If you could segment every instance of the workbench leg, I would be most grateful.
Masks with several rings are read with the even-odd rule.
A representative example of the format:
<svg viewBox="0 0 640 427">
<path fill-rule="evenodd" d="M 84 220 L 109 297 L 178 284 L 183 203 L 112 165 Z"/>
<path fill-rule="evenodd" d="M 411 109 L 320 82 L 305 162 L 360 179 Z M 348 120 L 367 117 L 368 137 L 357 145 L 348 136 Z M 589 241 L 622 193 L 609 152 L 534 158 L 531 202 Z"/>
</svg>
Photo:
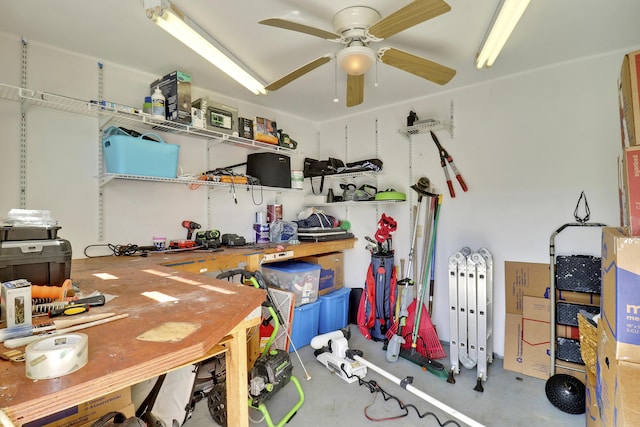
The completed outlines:
<svg viewBox="0 0 640 427">
<path fill-rule="evenodd" d="M 226 353 L 226 373 L 227 395 L 227 425 L 232 426 L 248 426 L 248 400 L 247 389 L 248 385 L 246 327 L 243 321 L 231 333 L 232 338 L 228 345 L 228 350 Z"/>
</svg>

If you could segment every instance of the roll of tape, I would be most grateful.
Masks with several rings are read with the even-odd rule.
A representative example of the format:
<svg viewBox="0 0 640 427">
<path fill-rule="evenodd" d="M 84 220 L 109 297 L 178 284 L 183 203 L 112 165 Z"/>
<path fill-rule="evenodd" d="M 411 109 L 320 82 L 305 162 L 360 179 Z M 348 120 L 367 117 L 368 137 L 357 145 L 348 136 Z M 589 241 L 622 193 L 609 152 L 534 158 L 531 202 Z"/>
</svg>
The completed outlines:
<svg viewBox="0 0 640 427">
<path fill-rule="evenodd" d="M 26 373 L 26 377 L 32 379 L 45 379 L 59 377 L 76 371 L 86 365 L 88 358 L 88 335 L 81 333 L 56 335 L 33 342 L 26 347 L 25 351 Z"/>
</svg>

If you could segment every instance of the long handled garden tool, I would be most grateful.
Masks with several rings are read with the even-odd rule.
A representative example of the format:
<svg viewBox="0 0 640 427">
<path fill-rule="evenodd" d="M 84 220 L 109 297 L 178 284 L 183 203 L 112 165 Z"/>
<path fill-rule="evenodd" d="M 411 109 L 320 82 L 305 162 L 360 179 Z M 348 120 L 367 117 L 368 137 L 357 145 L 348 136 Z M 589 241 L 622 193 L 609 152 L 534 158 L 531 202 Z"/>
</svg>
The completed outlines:
<svg viewBox="0 0 640 427">
<path fill-rule="evenodd" d="M 434 259 L 436 237 L 441 201 L 441 197 L 439 194 L 437 198 L 433 200 L 434 208 L 433 224 L 427 255 L 427 265 L 423 279 L 418 292 L 418 298 L 416 306 L 415 323 L 412 334 L 411 341 L 411 352 L 415 353 L 419 339 L 424 340 L 427 352 L 427 356 L 433 359 L 442 358 L 446 356 L 438 337 L 429 317 L 429 313 L 424 310 L 424 302 L 430 276 L 433 270 L 431 267 Z M 424 316 L 426 327 L 420 323 Z"/>
<path fill-rule="evenodd" d="M 430 184 L 428 178 L 422 176 L 412 188 L 418 192 L 418 210 L 414 219 L 414 224 L 411 233 L 411 243 L 406 272 L 402 270 L 403 279 L 398 282 L 402 293 L 399 313 L 396 313 L 396 320 L 386 332 L 386 336 L 389 341 L 387 347 L 386 357 L 388 362 L 394 362 L 398 360 L 401 345 L 406 341 L 402 335 L 402 329 L 409 315 L 408 309 L 413 299 L 413 280 L 409 277 L 412 271 L 415 258 L 414 248 L 417 237 L 417 231 L 420 217 L 420 213 L 423 203 L 423 199 L 425 195 L 432 195 L 428 191 Z"/>
</svg>

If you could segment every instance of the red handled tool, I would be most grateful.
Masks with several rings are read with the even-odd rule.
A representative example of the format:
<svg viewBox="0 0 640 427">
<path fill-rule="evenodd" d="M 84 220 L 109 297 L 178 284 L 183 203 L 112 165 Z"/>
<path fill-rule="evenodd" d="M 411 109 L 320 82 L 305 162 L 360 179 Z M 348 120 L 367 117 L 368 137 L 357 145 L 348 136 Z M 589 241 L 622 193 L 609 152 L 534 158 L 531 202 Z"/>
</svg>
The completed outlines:
<svg viewBox="0 0 640 427">
<path fill-rule="evenodd" d="M 441 165 L 444 171 L 450 195 L 453 199 L 455 197 L 455 193 L 452 182 L 449 172 L 447 168 L 447 161 L 451 168 L 456 178 L 460 184 L 463 191 L 466 192 L 468 189 L 466 184 L 455 164 L 452 157 L 448 153 L 442 146 L 434 132 L 430 131 L 432 138 L 436 145 L 439 151 Z"/>
</svg>

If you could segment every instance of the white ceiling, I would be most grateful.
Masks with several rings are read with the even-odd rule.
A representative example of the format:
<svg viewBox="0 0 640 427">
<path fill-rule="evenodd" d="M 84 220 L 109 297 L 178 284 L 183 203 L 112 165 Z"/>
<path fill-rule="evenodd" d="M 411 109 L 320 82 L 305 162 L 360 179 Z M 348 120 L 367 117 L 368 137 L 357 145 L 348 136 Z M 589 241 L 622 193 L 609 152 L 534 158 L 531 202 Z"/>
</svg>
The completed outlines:
<svg viewBox="0 0 640 427">
<path fill-rule="evenodd" d="M 364 103 L 348 109 L 345 105 L 345 76 L 340 71 L 337 82 L 339 104 L 334 103 L 334 62 L 328 63 L 284 87 L 265 96 L 255 96 L 169 36 L 145 17 L 142 0 L 0 0 L 0 31 L 23 37 L 29 42 L 45 43 L 94 57 L 99 60 L 117 63 L 159 75 L 178 69 L 190 73 L 196 86 L 317 121 L 323 121 L 417 98 L 565 61 L 640 46 L 640 0 L 533 0 L 492 69 L 475 70 L 474 59 L 500 0 L 448 0 L 452 11 L 393 36 L 374 47 L 393 46 L 456 69 L 457 75 L 443 87 L 381 63 L 377 68 L 378 85 L 374 88 L 376 69 L 370 70 L 366 77 Z M 377 0 L 347 2 L 336 0 L 175 0 L 174 4 L 241 60 L 265 83 L 270 83 L 298 67 L 325 54 L 339 51 L 339 45 L 312 36 L 258 24 L 260 20 L 271 17 L 282 17 L 331 31 L 331 21 L 335 12 L 349 6 L 364 4 L 378 10 L 384 17 L 404 5 L 406 1 Z"/>
</svg>

